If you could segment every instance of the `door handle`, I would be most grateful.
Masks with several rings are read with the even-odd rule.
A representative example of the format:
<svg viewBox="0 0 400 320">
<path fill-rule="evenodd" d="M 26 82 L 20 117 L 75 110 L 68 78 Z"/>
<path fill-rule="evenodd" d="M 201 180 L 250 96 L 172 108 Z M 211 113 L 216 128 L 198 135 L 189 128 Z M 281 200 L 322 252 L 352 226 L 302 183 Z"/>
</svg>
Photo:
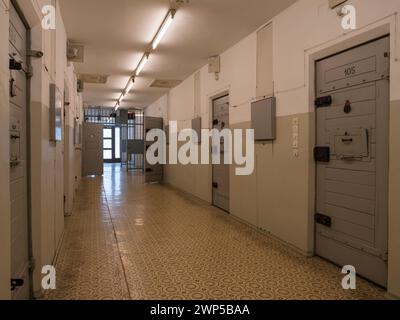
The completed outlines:
<svg viewBox="0 0 400 320">
<path fill-rule="evenodd" d="M 347 139 L 342 139 L 342 142 L 345 143 L 349 143 L 353 142 L 353 139 L 351 138 Z"/>
</svg>

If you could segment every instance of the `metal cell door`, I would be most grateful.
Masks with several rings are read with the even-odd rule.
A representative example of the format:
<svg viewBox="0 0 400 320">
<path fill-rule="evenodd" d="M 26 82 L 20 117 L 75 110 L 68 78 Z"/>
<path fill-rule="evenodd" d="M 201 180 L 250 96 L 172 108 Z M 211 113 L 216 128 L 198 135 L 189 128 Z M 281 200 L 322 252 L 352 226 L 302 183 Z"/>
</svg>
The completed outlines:
<svg viewBox="0 0 400 320">
<path fill-rule="evenodd" d="M 103 175 L 104 171 L 103 150 L 103 124 L 97 124 L 85 123 L 83 127 L 83 176 L 98 175 Z"/>
<path fill-rule="evenodd" d="M 348 265 L 354 266 L 358 274 L 365 277 L 382 286 L 387 286 L 388 268 L 388 184 L 389 150 L 388 142 L 389 128 L 389 84 L 390 64 L 389 57 L 390 43 L 389 38 L 385 37 L 317 62 L 316 68 L 317 110 L 317 145 L 314 154 L 317 165 L 316 246 L 316 254 L 341 266 Z"/>
<path fill-rule="evenodd" d="M 155 183 L 163 181 L 164 173 L 164 168 L 162 164 L 158 164 L 152 165 L 147 161 L 146 152 L 145 153 L 146 158 L 145 163 L 145 183 Z M 145 132 L 146 134 L 152 130 L 155 129 L 163 130 L 163 118 L 149 117 L 145 117 Z M 145 152 L 157 141 L 147 141 L 145 136 Z"/>
<path fill-rule="evenodd" d="M 27 133 L 27 79 L 26 75 L 27 67 L 27 30 L 25 26 L 14 7 L 10 4 L 9 50 L 10 72 L 10 175 L 11 207 L 11 272 L 12 278 L 11 282 L 12 294 L 13 299 L 30 299 L 30 245 L 29 247 L 30 240 L 28 206 L 28 174 Z"/>
<path fill-rule="evenodd" d="M 226 150 L 224 146 L 224 142 L 221 138 L 220 159 L 220 164 L 213 164 L 213 205 L 224 210 L 228 213 L 230 210 L 230 165 L 224 163 L 225 152 L 230 152 L 230 150 Z M 224 96 L 224 97 L 217 99 L 213 101 L 213 128 L 218 130 L 229 129 L 230 124 L 229 121 L 229 96 Z"/>
</svg>

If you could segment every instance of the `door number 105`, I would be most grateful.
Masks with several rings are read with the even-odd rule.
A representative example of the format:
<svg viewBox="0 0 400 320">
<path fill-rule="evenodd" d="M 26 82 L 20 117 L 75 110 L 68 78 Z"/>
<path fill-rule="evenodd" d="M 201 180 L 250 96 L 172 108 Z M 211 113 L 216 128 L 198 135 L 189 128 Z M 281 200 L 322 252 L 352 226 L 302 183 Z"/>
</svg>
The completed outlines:
<svg viewBox="0 0 400 320">
<path fill-rule="evenodd" d="M 352 67 L 346 68 L 345 71 L 345 76 L 350 76 L 356 74 L 356 67 L 354 66 Z"/>
</svg>

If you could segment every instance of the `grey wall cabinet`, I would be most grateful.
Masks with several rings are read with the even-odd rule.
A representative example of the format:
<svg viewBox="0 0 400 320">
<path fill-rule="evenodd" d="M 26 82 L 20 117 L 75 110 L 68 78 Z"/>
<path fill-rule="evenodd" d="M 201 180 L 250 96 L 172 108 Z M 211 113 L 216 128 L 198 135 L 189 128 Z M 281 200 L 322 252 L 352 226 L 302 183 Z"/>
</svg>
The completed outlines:
<svg viewBox="0 0 400 320">
<path fill-rule="evenodd" d="M 261 100 L 252 103 L 251 109 L 252 121 L 252 125 L 255 132 L 255 141 L 272 141 L 276 139 L 276 97 L 272 97 Z"/>
</svg>

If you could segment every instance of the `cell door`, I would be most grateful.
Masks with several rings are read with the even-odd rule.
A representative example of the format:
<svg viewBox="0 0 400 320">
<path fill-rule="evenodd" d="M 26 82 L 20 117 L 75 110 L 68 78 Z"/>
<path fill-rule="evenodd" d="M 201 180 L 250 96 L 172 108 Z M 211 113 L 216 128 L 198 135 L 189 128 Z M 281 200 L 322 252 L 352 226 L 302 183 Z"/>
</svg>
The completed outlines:
<svg viewBox="0 0 400 320">
<path fill-rule="evenodd" d="M 97 124 L 85 123 L 83 127 L 83 176 L 99 175 L 103 175 L 104 171 L 103 150 L 103 124 Z"/>
<path fill-rule="evenodd" d="M 317 254 L 341 266 L 348 265 L 354 266 L 358 274 L 365 277 L 382 286 L 387 286 L 388 268 L 388 179 L 389 157 L 388 142 L 389 128 L 389 54 L 390 46 L 389 37 L 380 39 L 317 62 L 316 68 L 317 110 L 317 147 L 314 152 L 317 163 L 316 247 Z"/>
<path fill-rule="evenodd" d="M 27 130 L 27 80 L 26 76 L 27 64 L 27 30 L 17 12 L 15 8 L 10 3 L 9 51 L 10 69 L 10 179 L 11 201 L 11 247 L 12 299 L 30 299 L 30 274 L 29 265 L 30 255 L 29 244 L 30 240 L 28 206 L 28 195 Z"/>
<path fill-rule="evenodd" d="M 224 163 L 225 152 L 230 152 L 230 150 L 226 150 L 225 148 L 223 139 L 221 139 L 220 156 L 220 164 L 213 165 L 213 205 L 227 212 L 231 211 L 230 210 L 230 165 Z M 218 130 L 229 129 L 229 96 L 224 96 L 224 97 L 217 99 L 213 101 L 213 128 Z"/>
</svg>

